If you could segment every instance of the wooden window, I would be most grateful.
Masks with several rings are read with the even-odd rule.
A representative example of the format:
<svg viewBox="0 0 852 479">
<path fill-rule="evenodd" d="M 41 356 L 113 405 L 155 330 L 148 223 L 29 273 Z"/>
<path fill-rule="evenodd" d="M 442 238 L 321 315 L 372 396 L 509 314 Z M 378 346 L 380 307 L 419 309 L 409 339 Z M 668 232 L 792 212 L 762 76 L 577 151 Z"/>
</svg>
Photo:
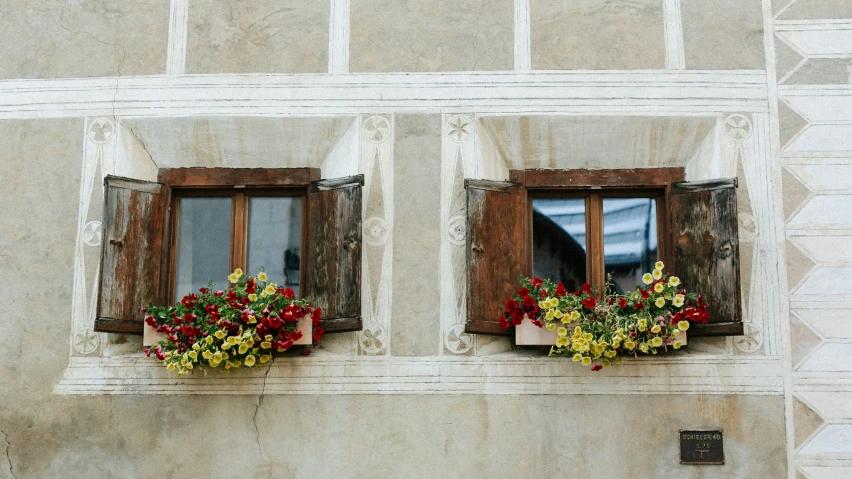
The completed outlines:
<svg viewBox="0 0 852 479">
<path fill-rule="evenodd" d="M 363 176 L 321 181 L 318 169 L 177 168 L 160 170 L 159 184 L 107 176 L 104 224 L 106 239 L 102 259 L 102 271 L 96 331 L 140 334 L 143 330 L 141 306 L 150 302 L 167 305 L 213 280 L 221 289 L 227 287 L 227 275 L 238 267 L 250 273 L 263 265 L 272 282 L 290 287 L 299 295 L 312 297 L 314 304 L 324 309 L 320 326 L 328 332 L 360 331 L 361 191 Z"/>
<path fill-rule="evenodd" d="M 577 290 L 584 281 L 601 290 L 609 275 L 616 292 L 632 290 L 640 283 L 641 273 L 650 270 L 658 259 L 666 263 L 668 272 L 680 275 L 685 284 L 706 297 L 711 309 L 711 324 L 695 326 L 694 335 L 742 334 L 739 291 L 735 182 L 726 181 L 683 183 L 684 171 L 681 167 L 656 169 L 604 170 L 512 170 L 509 182 L 471 181 L 466 182 L 468 201 L 468 333 L 507 334 L 497 323 L 503 312 L 503 302 L 514 293 L 520 275 L 548 277 L 564 283 L 569 290 Z"/>
</svg>

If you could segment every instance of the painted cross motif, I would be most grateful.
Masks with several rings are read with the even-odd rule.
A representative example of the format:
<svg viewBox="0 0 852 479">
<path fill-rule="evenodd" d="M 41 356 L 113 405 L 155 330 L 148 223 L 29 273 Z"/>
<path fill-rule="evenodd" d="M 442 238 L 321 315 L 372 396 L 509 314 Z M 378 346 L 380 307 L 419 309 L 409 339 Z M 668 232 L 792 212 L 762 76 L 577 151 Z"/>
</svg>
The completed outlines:
<svg viewBox="0 0 852 479">
<path fill-rule="evenodd" d="M 726 119 L 724 125 L 726 133 L 732 138 L 736 140 L 744 140 L 750 137 L 751 133 L 751 123 L 745 116 L 738 114 L 733 114 Z"/>
</svg>

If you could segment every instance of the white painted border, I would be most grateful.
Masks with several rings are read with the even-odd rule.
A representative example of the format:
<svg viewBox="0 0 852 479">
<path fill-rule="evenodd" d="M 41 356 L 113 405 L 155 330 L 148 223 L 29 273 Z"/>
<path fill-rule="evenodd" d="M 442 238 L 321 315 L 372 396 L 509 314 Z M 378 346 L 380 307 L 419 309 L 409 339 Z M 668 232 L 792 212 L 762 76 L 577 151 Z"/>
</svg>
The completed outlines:
<svg viewBox="0 0 852 479">
<path fill-rule="evenodd" d="M 170 8 L 169 31 L 167 52 L 166 75 L 180 75 L 185 74 L 187 42 L 188 24 L 189 0 L 171 0 Z"/>
<path fill-rule="evenodd" d="M 349 73 L 350 14 L 350 0 L 330 0 L 330 10 L 329 14 L 330 20 L 328 62 L 329 60 L 328 72 L 333 75 L 344 75 Z"/>
<path fill-rule="evenodd" d="M 531 61 L 531 35 L 530 12 L 530 0 L 514 0 L 514 70 L 520 72 L 527 72 L 532 70 Z"/>
<path fill-rule="evenodd" d="M 681 4 L 680 0 L 663 0 L 664 36 L 665 34 L 665 69 L 680 70 L 686 69 L 681 9 Z"/>
</svg>

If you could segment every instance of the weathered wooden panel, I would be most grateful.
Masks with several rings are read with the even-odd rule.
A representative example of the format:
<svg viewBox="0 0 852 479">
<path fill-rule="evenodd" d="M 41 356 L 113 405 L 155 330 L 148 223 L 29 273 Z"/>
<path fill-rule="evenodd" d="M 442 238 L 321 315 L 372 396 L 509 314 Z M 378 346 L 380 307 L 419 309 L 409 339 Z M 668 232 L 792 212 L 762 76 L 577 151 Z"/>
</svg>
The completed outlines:
<svg viewBox="0 0 852 479">
<path fill-rule="evenodd" d="M 363 175 L 339 179 L 314 181 L 310 184 L 308 195 L 308 243 L 304 248 L 307 252 L 308 295 L 312 298 L 314 305 L 323 308 L 320 326 L 327 332 L 361 331 L 361 269 L 362 247 L 362 195 Z"/>
<path fill-rule="evenodd" d="M 105 194 L 103 224 L 104 239 L 101 266 L 98 307 L 95 325 L 95 331 L 143 334 L 143 316 L 138 309 L 149 302 L 162 304 L 164 290 L 162 273 L 167 256 L 165 252 L 164 231 L 168 222 L 167 213 L 170 191 L 166 185 L 117 177 L 109 176 L 105 179 Z"/>
<path fill-rule="evenodd" d="M 672 190 L 672 218 L 675 253 L 674 271 L 681 279 L 685 288 L 703 295 L 708 305 L 710 316 L 710 323 L 690 329 L 691 335 L 721 335 L 742 334 L 742 325 L 736 192 L 736 179 L 673 184 Z"/>
<path fill-rule="evenodd" d="M 158 178 L 160 182 L 170 186 L 179 187 L 206 187 L 251 186 L 273 187 L 290 186 L 306 186 L 313 180 L 318 178 L 319 170 L 314 168 L 168 168 L 159 170 Z"/>
<path fill-rule="evenodd" d="M 684 167 L 671 168 L 619 169 L 599 169 L 595 170 L 587 169 L 560 170 L 550 169 L 534 169 L 526 170 L 523 176 L 525 187 L 529 189 L 554 189 L 591 188 L 595 187 L 608 188 L 659 188 L 684 179 Z"/>
<path fill-rule="evenodd" d="M 467 260 L 468 266 L 467 291 L 467 322 L 464 330 L 470 333 L 495 334 L 510 334 L 499 326 L 499 319 L 503 316 L 506 299 L 514 294 L 521 276 L 530 274 L 529 245 L 527 230 L 528 201 L 526 191 L 522 185 L 515 183 L 479 180 L 467 180 L 465 184 L 467 192 Z"/>
</svg>

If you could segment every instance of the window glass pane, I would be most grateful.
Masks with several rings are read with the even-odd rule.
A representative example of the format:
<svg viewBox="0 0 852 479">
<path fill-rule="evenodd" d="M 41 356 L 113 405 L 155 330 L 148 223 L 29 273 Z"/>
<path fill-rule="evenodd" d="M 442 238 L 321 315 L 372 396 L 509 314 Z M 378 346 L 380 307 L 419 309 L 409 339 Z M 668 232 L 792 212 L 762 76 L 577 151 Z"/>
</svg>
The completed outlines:
<svg viewBox="0 0 852 479">
<path fill-rule="evenodd" d="M 569 291 L 578 291 L 586 280 L 586 221 L 585 198 L 553 199 L 533 199 L 533 272 L 534 276 L 550 279 L 556 282 L 562 282 Z"/>
<path fill-rule="evenodd" d="M 228 285 L 227 278 L 230 267 L 231 207 L 231 197 L 180 197 L 177 244 L 176 300 L 201 288 L 206 287 L 209 281 L 214 281 L 219 289 L 226 289 Z"/>
<path fill-rule="evenodd" d="M 641 277 L 643 273 L 651 271 L 657 259 L 658 242 L 657 233 L 656 200 L 647 198 L 603 198 L 603 219 L 605 275 L 612 275 L 613 288 L 616 292 L 621 293 L 634 290 L 637 285 L 642 285 Z"/>
<path fill-rule="evenodd" d="M 271 282 L 292 288 L 298 297 L 299 293 L 300 251 L 302 208 L 302 197 L 250 197 L 249 201 L 248 230 L 248 266 L 250 274 L 256 274 L 258 267 L 263 267 Z"/>
</svg>

